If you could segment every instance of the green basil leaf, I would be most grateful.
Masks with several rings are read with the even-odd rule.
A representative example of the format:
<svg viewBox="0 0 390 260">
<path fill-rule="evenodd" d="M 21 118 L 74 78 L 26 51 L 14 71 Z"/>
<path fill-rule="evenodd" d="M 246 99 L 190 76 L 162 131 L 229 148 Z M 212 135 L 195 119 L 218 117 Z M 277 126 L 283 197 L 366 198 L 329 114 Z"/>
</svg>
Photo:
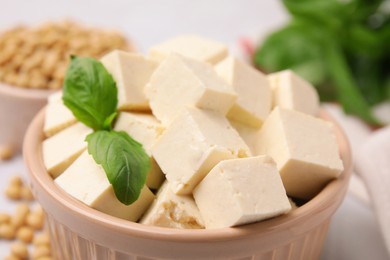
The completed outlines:
<svg viewBox="0 0 390 260">
<path fill-rule="evenodd" d="M 335 84 L 337 91 L 339 100 L 342 105 L 345 112 L 351 114 L 357 115 L 368 123 L 376 125 L 382 125 L 382 123 L 373 115 L 371 110 L 358 88 L 351 71 L 348 66 L 346 58 L 336 41 L 329 40 L 324 42 L 325 48 L 325 58 L 327 62 L 331 77 Z"/>
<path fill-rule="evenodd" d="M 315 85 L 318 85 L 326 80 L 328 76 L 327 70 L 323 58 L 323 49 L 321 43 L 322 34 L 326 32 L 318 32 L 318 28 L 308 25 L 301 21 L 294 21 L 293 23 L 270 35 L 262 45 L 257 49 L 254 61 L 257 66 L 268 72 L 273 72 L 287 69 L 291 69 L 298 74 Z"/>
<path fill-rule="evenodd" d="M 88 135 L 86 139 L 88 143 L 88 151 L 93 157 L 97 163 L 101 165 L 105 171 L 109 181 L 112 185 L 116 196 L 123 204 L 127 205 L 131 204 L 137 200 L 145 183 L 147 174 L 150 168 L 150 159 L 144 150 L 141 144 L 130 137 L 126 132 L 104 131 L 97 131 L 89 135 Z"/>
<path fill-rule="evenodd" d="M 64 104 L 69 108 L 78 120 L 95 130 L 105 129 L 105 123 L 107 118 L 116 112 L 118 100 L 117 99 L 117 89 L 116 84 L 112 77 L 105 68 L 102 63 L 92 58 L 80 57 L 72 57 L 70 65 L 67 70 L 64 82 L 63 97 Z"/>
</svg>

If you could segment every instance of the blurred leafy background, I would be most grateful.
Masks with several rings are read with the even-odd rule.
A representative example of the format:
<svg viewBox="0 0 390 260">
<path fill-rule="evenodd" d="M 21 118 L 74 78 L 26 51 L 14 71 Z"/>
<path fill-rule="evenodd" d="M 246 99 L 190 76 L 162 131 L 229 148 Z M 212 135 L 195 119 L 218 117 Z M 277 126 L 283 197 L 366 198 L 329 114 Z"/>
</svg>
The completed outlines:
<svg viewBox="0 0 390 260">
<path fill-rule="evenodd" d="M 266 72 L 273 72 L 290 68 L 315 85 L 319 92 L 322 101 L 339 101 L 346 113 L 357 115 L 368 123 L 374 125 L 381 125 L 380 121 L 372 115 L 372 106 L 385 101 L 390 101 L 390 0 L 283 0 L 284 5 L 291 15 L 291 21 L 283 27 L 269 35 L 256 51 L 254 59 L 255 65 Z"/>
</svg>

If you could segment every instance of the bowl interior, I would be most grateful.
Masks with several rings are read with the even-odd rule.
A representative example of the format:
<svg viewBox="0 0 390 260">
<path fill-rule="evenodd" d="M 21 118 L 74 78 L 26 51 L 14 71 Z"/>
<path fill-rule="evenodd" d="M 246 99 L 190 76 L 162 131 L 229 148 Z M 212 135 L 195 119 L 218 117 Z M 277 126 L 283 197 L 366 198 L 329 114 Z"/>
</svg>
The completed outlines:
<svg viewBox="0 0 390 260">
<path fill-rule="evenodd" d="M 148 239 L 172 241 L 195 241 L 199 242 L 228 240 L 237 239 L 244 236 L 249 236 L 261 233 L 265 235 L 274 233 L 279 230 L 287 229 L 291 230 L 304 226 L 309 229 L 325 219 L 330 217 L 338 207 L 344 197 L 351 172 L 351 154 L 348 142 L 344 134 L 340 128 L 329 115 L 321 110 L 321 117 L 334 123 L 334 128 L 339 146 L 339 150 L 344 166 L 344 170 L 340 177 L 330 182 L 319 194 L 299 208 L 287 214 L 264 221 L 232 228 L 197 230 L 181 230 L 148 226 L 113 217 L 93 209 L 73 198 L 55 184 L 47 172 L 43 163 L 41 147 L 44 137 L 43 132 L 44 108 L 35 118 L 31 124 L 25 138 L 24 145 L 24 158 L 29 171 L 29 175 L 33 192 L 37 199 L 48 213 L 59 222 L 75 230 L 81 226 L 86 229 L 90 225 L 92 229 L 98 225 L 100 229 L 123 236 L 130 236 Z"/>
</svg>

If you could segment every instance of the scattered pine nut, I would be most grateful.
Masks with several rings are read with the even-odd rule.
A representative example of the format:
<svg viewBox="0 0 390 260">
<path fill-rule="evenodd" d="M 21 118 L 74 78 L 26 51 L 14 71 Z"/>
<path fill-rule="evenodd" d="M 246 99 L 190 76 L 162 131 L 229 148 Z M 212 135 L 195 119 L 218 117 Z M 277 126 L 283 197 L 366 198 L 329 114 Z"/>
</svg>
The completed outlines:
<svg viewBox="0 0 390 260">
<path fill-rule="evenodd" d="M 15 228 L 10 224 L 1 224 L 0 227 L 0 238 L 2 239 L 11 240 L 15 238 Z"/>
<path fill-rule="evenodd" d="M 27 216 L 26 221 L 27 225 L 36 230 L 41 230 L 43 228 L 44 220 L 43 216 L 35 213 L 31 213 Z"/>
<path fill-rule="evenodd" d="M 11 218 L 9 214 L 5 213 L 0 213 L 0 225 L 6 223 L 4 224 L 8 224 L 9 223 Z"/>
<path fill-rule="evenodd" d="M 10 250 L 10 254 L 3 259 L 6 260 L 21 260 L 25 259 L 50 260 L 52 259 L 51 255 L 50 240 L 48 233 L 43 232 L 35 232 L 43 229 L 45 216 L 43 209 L 39 204 L 35 204 L 31 210 L 29 204 L 25 202 L 20 202 L 16 205 L 15 212 L 13 215 L 4 212 L 0 213 L 0 240 L 11 240 L 18 239 L 19 241 L 12 244 Z M 29 187 L 24 184 L 23 179 L 19 176 L 14 176 L 10 178 L 5 194 L 9 198 L 13 198 L 13 200 L 21 201 L 21 200 L 30 202 L 35 201 L 29 188 Z M 28 245 L 33 244 L 31 259 L 29 256 Z M 9 197 L 10 189 L 13 193 Z M 12 191 L 12 189 L 16 190 L 19 192 Z M 14 195 L 18 193 L 20 195 Z"/>
<path fill-rule="evenodd" d="M 11 185 L 6 188 L 5 193 L 7 198 L 13 200 L 19 200 L 21 197 L 21 187 L 15 185 Z"/>
<path fill-rule="evenodd" d="M 25 203 L 19 203 L 16 208 L 14 217 L 11 220 L 12 225 L 17 228 L 18 228 L 26 223 L 26 219 L 29 214 L 30 210 L 28 205 Z"/>
<path fill-rule="evenodd" d="M 33 201 L 34 199 L 33 195 L 30 189 L 26 186 L 25 186 L 21 188 L 20 194 L 22 199 L 28 201 Z"/>
<path fill-rule="evenodd" d="M 30 227 L 26 226 L 22 226 L 24 227 L 19 228 L 17 232 L 16 237 L 23 242 L 27 243 L 31 243 L 34 237 L 34 230 Z"/>
<path fill-rule="evenodd" d="M 28 249 L 26 244 L 21 242 L 16 242 L 11 245 L 11 252 L 13 255 L 22 259 L 27 259 L 29 256 Z"/>
<path fill-rule="evenodd" d="M 33 260 L 37 259 L 41 259 L 43 257 L 49 257 L 51 255 L 51 251 L 49 247 L 46 245 L 41 245 L 35 248 L 34 249 L 31 256 Z"/>
<path fill-rule="evenodd" d="M 24 184 L 22 178 L 19 176 L 12 176 L 9 181 L 9 186 L 15 186 L 22 187 Z"/>
<path fill-rule="evenodd" d="M 14 151 L 11 146 L 5 145 L 7 146 L 0 146 L 0 161 L 10 160 L 13 156 L 14 155 Z M 3 74 L 4 79 L 6 78 Z"/>
</svg>

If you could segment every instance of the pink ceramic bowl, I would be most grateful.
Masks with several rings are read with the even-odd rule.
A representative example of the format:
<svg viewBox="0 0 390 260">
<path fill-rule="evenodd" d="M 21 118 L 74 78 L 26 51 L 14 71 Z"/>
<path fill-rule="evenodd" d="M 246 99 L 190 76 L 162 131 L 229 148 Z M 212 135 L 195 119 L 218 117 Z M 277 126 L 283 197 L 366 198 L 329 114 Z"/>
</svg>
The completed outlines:
<svg viewBox="0 0 390 260">
<path fill-rule="evenodd" d="M 27 89 L 11 86 L 0 82 L 0 148 L 12 149 L 12 152 L 17 153 L 21 151 L 24 136 L 28 126 L 38 111 L 44 107 L 47 101 L 47 97 L 54 91 L 49 90 Z"/>
<path fill-rule="evenodd" d="M 343 200 L 351 172 L 351 152 L 345 136 L 336 124 L 335 128 L 341 155 L 345 169 L 340 178 L 329 183 L 315 198 L 288 214 L 265 221 L 233 228 L 229 228 L 206 230 L 179 230 L 147 226 L 127 221 L 110 216 L 88 207 L 70 196 L 55 184 L 45 169 L 42 159 L 41 145 L 44 137 L 42 132 L 45 111 L 41 111 L 31 123 L 24 142 L 24 158 L 29 171 L 32 190 L 36 198 L 41 204 L 46 212 L 54 256 L 57 259 L 144 259 L 265 259 L 269 260 L 306 259 L 318 259 L 320 255 L 331 217 Z M 332 121 L 328 116 L 322 113 L 323 118 Z"/>
</svg>

